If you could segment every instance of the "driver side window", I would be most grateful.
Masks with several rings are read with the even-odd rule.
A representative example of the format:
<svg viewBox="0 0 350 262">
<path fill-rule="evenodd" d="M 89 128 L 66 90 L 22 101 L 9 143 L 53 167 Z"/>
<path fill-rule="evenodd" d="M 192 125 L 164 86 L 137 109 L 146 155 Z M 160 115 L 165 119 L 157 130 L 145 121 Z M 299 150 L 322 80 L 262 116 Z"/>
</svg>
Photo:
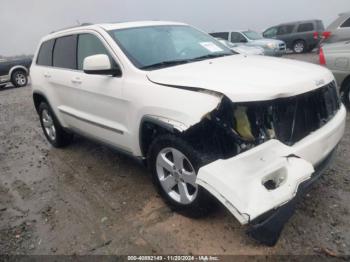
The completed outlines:
<svg viewBox="0 0 350 262">
<path fill-rule="evenodd" d="M 265 31 L 263 35 L 265 37 L 272 38 L 270 37 L 275 37 L 277 34 L 277 29 L 278 28 L 274 27 L 272 28 L 271 28 Z"/>
<path fill-rule="evenodd" d="M 245 37 L 240 33 L 236 32 L 232 32 L 231 35 L 231 42 L 234 43 L 246 43 L 247 41 Z"/>
</svg>

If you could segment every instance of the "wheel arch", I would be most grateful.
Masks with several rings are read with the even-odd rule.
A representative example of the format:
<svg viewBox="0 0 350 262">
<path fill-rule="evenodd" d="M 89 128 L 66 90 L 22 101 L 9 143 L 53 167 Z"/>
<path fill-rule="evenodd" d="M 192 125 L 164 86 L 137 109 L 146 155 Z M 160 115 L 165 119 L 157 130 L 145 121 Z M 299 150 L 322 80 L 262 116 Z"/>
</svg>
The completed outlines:
<svg viewBox="0 0 350 262">
<path fill-rule="evenodd" d="M 29 74 L 29 70 L 24 66 L 19 65 L 12 67 L 9 72 L 9 75 L 11 79 L 14 72 L 15 73 L 17 71 L 22 71 L 26 73 L 27 76 Z"/>
<path fill-rule="evenodd" d="M 167 134 L 180 134 L 181 128 L 182 123 L 171 120 L 164 118 L 149 115 L 145 115 L 141 120 L 139 128 L 139 144 L 142 156 L 147 157 L 148 150 L 151 144 L 157 136 Z"/>
<path fill-rule="evenodd" d="M 52 108 L 49 101 L 45 95 L 41 92 L 37 91 L 34 91 L 33 94 L 33 100 L 36 111 L 39 112 L 39 109 L 40 103 L 45 102 Z"/>
</svg>

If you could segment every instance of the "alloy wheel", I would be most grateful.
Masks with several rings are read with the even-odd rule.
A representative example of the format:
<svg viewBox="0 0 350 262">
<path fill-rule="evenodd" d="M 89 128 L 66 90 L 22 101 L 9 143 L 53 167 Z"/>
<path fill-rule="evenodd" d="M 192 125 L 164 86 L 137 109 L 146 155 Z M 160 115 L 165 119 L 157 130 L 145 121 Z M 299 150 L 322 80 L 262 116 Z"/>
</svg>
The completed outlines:
<svg viewBox="0 0 350 262">
<path fill-rule="evenodd" d="M 22 73 L 17 73 L 15 76 L 15 80 L 17 84 L 17 85 L 22 86 L 24 86 L 26 83 L 26 76 Z"/>
<path fill-rule="evenodd" d="M 294 47 L 294 51 L 297 53 L 302 53 L 304 50 L 304 44 L 301 42 L 299 42 L 295 44 Z"/>
<path fill-rule="evenodd" d="M 196 179 L 196 174 L 195 170 L 193 166 L 186 156 L 178 150 L 174 148 L 168 148 L 162 149 L 159 153 L 156 160 L 156 168 L 159 181 L 162 187 L 167 194 L 175 201 L 179 203 L 184 205 L 192 203 L 195 200 L 198 193 L 198 185 L 195 183 Z"/>
<path fill-rule="evenodd" d="M 56 130 L 54 124 L 53 119 L 48 110 L 44 109 L 42 112 L 42 121 L 44 128 L 45 132 L 52 141 L 55 141 L 56 137 Z"/>
</svg>

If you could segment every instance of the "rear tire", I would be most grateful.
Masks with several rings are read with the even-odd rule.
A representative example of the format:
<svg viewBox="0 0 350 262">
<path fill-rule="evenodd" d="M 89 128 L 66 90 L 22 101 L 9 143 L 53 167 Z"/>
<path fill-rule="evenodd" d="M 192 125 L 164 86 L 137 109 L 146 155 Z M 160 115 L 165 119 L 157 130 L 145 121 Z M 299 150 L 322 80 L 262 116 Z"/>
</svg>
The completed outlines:
<svg viewBox="0 0 350 262">
<path fill-rule="evenodd" d="M 206 164 L 205 157 L 194 149 L 191 145 L 182 139 L 173 135 L 162 135 L 153 141 L 148 152 L 148 165 L 152 173 L 152 179 L 158 191 L 168 205 L 171 209 L 189 217 L 201 217 L 206 215 L 217 207 L 217 203 L 213 198 L 206 190 L 195 183 L 196 178 L 199 168 Z"/>
<path fill-rule="evenodd" d="M 54 147 L 59 148 L 66 146 L 72 141 L 73 135 L 65 131 L 58 121 L 49 105 L 45 102 L 42 102 L 39 106 L 38 112 L 39 112 L 40 121 L 44 134 L 47 139 Z"/>
<path fill-rule="evenodd" d="M 27 73 L 23 70 L 17 70 L 12 73 L 11 80 L 12 84 L 16 87 L 22 87 L 26 86 L 28 82 Z"/>
<path fill-rule="evenodd" d="M 345 85 L 343 89 L 342 87 L 341 94 L 342 102 L 344 103 L 347 108 L 347 110 L 349 110 L 350 112 L 350 81 L 348 81 Z"/>
<path fill-rule="evenodd" d="M 299 54 L 304 53 L 307 49 L 307 47 L 305 41 L 301 40 L 297 40 L 293 45 L 293 52 Z"/>
</svg>

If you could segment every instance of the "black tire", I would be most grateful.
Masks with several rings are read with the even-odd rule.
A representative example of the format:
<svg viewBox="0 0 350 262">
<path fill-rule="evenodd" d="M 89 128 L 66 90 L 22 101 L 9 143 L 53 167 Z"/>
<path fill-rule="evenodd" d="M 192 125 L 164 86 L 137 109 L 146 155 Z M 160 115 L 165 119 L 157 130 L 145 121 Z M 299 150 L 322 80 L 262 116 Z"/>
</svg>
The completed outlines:
<svg viewBox="0 0 350 262">
<path fill-rule="evenodd" d="M 57 148 L 59 148 L 69 145 L 72 140 L 73 136 L 72 134 L 65 131 L 58 121 L 49 105 L 45 102 L 43 102 L 39 105 L 39 109 L 38 109 L 41 126 L 45 136 L 50 143 L 52 145 Z M 55 130 L 55 134 L 54 138 L 49 134 L 44 125 L 44 117 L 43 119 L 44 112 L 49 113 L 47 114 L 51 117 Z"/>
<path fill-rule="evenodd" d="M 11 76 L 11 83 L 16 87 L 23 87 L 27 85 L 28 81 L 27 73 L 23 70 L 17 70 L 13 72 Z"/>
<path fill-rule="evenodd" d="M 348 81 L 342 89 L 341 91 L 341 95 L 342 101 L 345 105 L 348 111 L 350 111 L 350 81 Z"/>
<path fill-rule="evenodd" d="M 203 188 L 199 186 L 195 199 L 190 204 L 183 204 L 176 201 L 163 189 L 157 171 L 157 162 L 156 162 L 158 155 L 163 149 L 171 147 L 183 153 L 190 162 L 194 169 L 196 174 L 200 168 L 208 162 L 203 155 L 198 152 L 188 143 L 182 139 L 173 135 L 162 135 L 155 139 L 152 143 L 148 152 L 148 166 L 152 174 L 152 179 L 158 191 L 165 201 L 170 207 L 173 210 L 178 212 L 183 215 L 194 218 L 203 217 L 215 209 L 218 205 L 214 198 Z"/>
<path fill-rule="evenodd" d="M 298 40 L 294 42 L 293 47 L 293 52 L 299 54 L 306 52 L 307 48 L 306 42 L 302 40 Z"/>
</svg>

